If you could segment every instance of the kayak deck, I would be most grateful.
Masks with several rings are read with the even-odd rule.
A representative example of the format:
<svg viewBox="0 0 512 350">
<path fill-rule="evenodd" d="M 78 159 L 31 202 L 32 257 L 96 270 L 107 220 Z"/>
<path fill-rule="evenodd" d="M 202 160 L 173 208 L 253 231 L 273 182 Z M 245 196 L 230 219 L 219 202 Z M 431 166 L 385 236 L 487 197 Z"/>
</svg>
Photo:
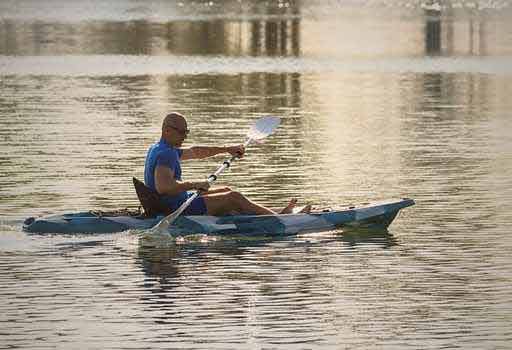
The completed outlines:
<svg viewBox="0 0 512 350">
<path fill-rule="evenodd" d="M 405 198 L 394 200 L 383 201 L 357 206 L 351 206 L 345 209 L 314 212 L 307 214 L 253 215 L 239 215 L 219 217 L 211 216 L 181 216 L 168 229 L 168 235 L 175 236 L 196 233 L 214 235 L 238 234 L 249 235 L 269 235 L 278 236 L 330 230 L 345 226 L 357 226 L 387 228 L 395 218 L 401 209 L 415 204 L 413 200 Z M 92 212 L 81 212 L 77 213 L 53 215 L 38 218 L 29 218 L 25 220 L 23 230 L 30 233 L 110 233 L 128 230 L 146 230 L 151 228 L 161 220 L 163 216 L 151 218 L 133 215 L 107 216 L 98 215 Z"/>
</svg>

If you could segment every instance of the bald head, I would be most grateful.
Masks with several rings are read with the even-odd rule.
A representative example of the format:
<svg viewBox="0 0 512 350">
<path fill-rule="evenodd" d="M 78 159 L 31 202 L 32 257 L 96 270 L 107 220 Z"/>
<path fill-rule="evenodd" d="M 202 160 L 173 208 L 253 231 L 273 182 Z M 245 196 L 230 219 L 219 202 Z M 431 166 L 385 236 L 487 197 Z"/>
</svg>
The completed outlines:
<svg viewBox="0 0 512 350">
<path fill-rule="evenodd" d="M 167 127 L 182 129 L 186 129 L 187 125 L 187 123 L 185 117 L 179 113 L 175 112 L 173 112 L 165 116 L 162 125 L 162 130 Z"/>
<path fill-rule="evenodd" d="M 175 147 L 180 147 L 187 137 L 189 131 L 187 127 L 187 123 L 185 117 L 178 113 L 174 112 L 167 115 L 164 119 L 162 123 L 162 137 L 166 142 Z"/>
</svg>

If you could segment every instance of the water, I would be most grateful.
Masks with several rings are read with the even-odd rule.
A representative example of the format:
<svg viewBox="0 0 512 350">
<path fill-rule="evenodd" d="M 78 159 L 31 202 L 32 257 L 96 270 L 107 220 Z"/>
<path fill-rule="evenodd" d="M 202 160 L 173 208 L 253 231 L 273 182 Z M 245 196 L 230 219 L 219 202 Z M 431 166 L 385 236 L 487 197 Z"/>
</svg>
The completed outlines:
<svg viewBox="0 0 512 350">
<path fill-rule="evenodd" d="M 338 2 L 150 1 L 21 1 L 0 1 L 0 285 L 0 348 L 68 348 L 113 349 L 143 348 L 224 349 L 369 349 L 510 348 L 512 340 L 512 265 L 511 258 L 512 168 L 511 105 L 512 79 L 512 9 L 508 1 L 441 2 L 397 1 Z M 69 235 L 31 236 L 20 231 L 23 218 L 58 212 L 138 206 L 130 176 L 142 178 L 145 150 L 158 136 L 162 116 L 173 109 L 186 114 L 192 131 L 187 144 L 239 143 L 254 120 L 268 113 L 282 118 L 282 125 L 265 143 L 250 148 L 244 158 L 218 180 L 268 206 L 283 206 L 291 196 L 321 207 L 406 196 L 416 199 L 417 205 L 403 211 L 387 232 L 337 231 L 280 239 L 209 239 L 195 236 L 160 249 L 143 248 L 138 239 L 140 232 L 79 236 Z M 187 179 L 201 179 L 217 167 L 223 157 L 184 164 Z"/>
</svg>

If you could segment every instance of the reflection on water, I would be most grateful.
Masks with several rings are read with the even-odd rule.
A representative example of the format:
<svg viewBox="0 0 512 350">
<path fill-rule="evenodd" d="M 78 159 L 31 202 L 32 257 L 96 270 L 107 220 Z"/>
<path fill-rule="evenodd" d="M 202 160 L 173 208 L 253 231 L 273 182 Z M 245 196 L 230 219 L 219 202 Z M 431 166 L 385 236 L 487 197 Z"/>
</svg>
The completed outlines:
<svg viewBox="0 0 512 350">
<path fill-rule="evenodd" d="M 0 246 L 0 347 L 145 348 L 272 348 L 507 348 L 510 343 L 510 214 L 512 210 L 512 168 L 511 147 L 512 37 L 511 10 L 507 2 L 368 2 L 280 1 L 272 2 L 218 1 L 39 1 L 0 1 Z M 24 217 L 48 213 L 138 206 L 130 176 L 142 177 L 146 147 L 158 138 L 162 117 L 171 109 L 187 114 L 192 132 L 186 144 L 241 143 L 248 127 L 260 116 L 270 114 L 282 117 L 282 125 L 265 143 L 255 145 L 218 180 L 268 206 L 282 206 L 291 196 L 324 208 L 405 195 L 416 199 L 417 205 L 402 212 L 387 232 L 348 230 L 277 239 L 219 239 L 191 238 L 159 248 L 144 247 L 137 231 L 109 235 L 29 236 L 19 230 Z M 200 179 L 217 167 L 223 157 L 183 164 L 186 179 Z"/>
<path fill-rule="evenodd" d="M 441 34 L 442 30 L 440 13 L 437 11 L 430 10 L 426 11 L 427 18 L 426 22 L 425 35 L 425 50 L 428 55 L 433 55 L 441 53 Z"/>
<path fill-rule="evenodd" d="M 81 2 L 54 0 L 54 8 L 62 8 L 63 14 L 51 12 L 48 18 L 37 11 L 52 5 L 34 5 L 31 1 L 23 0 L 16 6 L 10 6 L 8 1 L 0 4 L 0 34 L 5 40 L 0 41 L 0 55 L 36 56 L 109 54 L 114 55 L 172 55 L 265 56 L 296 57 L 301 55 L 343 58 L 413 55 L 423 54 L 423 45 L 427 54 L 440 53 L 447 55 L 511 55 L 510 15 L 512 10 L 509 6 L 497 9 L 487 8 L 458 8 L 447 2 L 445 7 L 433 6 L 397 7 L 390 11 L 386 7 L 337 6 L 299 2 L 248 4 L 228 1 L 210 6 L 198 6 L 203 14 L 196 12 L 191 16 L 183 4 L 148 2 L 149 7 L 156 6 L 145 12 L 140 9 L 132 10 L 130 1 L 115 1 L 116 6 L 102 12 L 103 3 L 85 7 Z M 138 13 L 142 17 L 122 18 L 126 13 Z M 33 8 L 22 12 L 23 5 Z"/>
<path fill-rule="evenodd" d="M 193 22 L 185 21 L 176 21 L 163 24 L 150 23 L 145 21 L 123 22 L 106 22 L 77 24 L 35 22 L 27 32 L 26 23 L 9 20 L 2 22 L 0 32 L 10 39 L 0 44 L 0 54 L 9 55 L 86 55 L 102 53 L 121 55 L 198 55 L 259 56 L 263 55 L 278 56 L 298 56 L 300 51 L 299 42 L 300 19 L 273 20 L 229 21 L 221 20 Z"/>
</svg>

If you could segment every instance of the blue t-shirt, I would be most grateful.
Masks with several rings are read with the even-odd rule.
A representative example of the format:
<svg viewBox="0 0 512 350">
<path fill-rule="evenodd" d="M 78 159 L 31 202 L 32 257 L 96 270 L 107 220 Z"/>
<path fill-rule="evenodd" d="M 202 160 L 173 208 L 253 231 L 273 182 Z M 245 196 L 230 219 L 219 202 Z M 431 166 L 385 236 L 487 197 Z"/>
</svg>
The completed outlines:
<svg viewBox="0 0 512 350">
<path fill-rule="evenodd" d="M 144 175 L 144 183 L 150 188 L 156 191 L 154 172 L 157 166 L 164 166 L 170 168 L 174 173 L 175 180 L 181 181 L 181 168 L 180 161 L 183 151 L 175 148 L 170 145 L 164 140 L 160 138 L 160 141 L 150 146 L 146 157 Z M 171 209 L 174 210 L 180 206 L 189 196 L 188 192 L 184 191 L 175 196 L 161 196 Z"/>
</svg>

